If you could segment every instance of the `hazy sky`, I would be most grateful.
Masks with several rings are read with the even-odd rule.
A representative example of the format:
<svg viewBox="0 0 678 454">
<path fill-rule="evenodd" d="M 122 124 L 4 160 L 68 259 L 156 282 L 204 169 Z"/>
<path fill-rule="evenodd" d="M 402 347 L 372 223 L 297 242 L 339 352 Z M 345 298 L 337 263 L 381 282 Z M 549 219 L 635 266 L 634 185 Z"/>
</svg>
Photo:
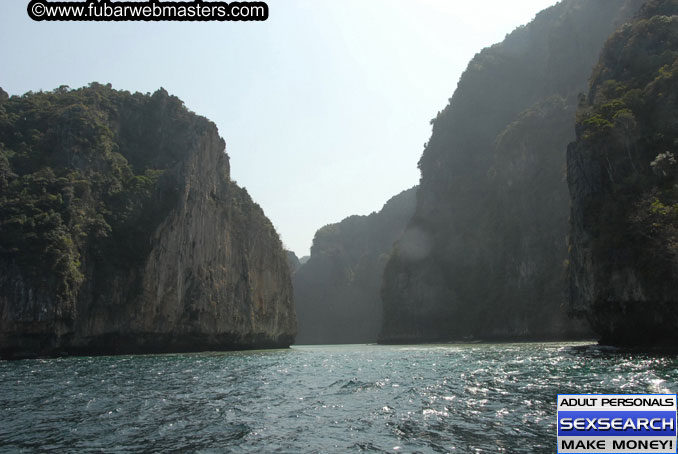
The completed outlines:
<svg viewBox="0 0 678 454">
<path fill-rule="evenodd" d="M 481 2 L 450 0 L 268 0 L 270 18 L 264 22 L 163 23 L 127 22 L 34 22 L 26 15 L 27 0 L 0 0 L 0 86 L 11 95 L 68 85 L 74 88 L 96 81 L 134 92 L 152 92 L 161 86 L 182 99 L 188 108 L 214 121 L 227 144 L 233 179 L 248 190 L 275 225 L 285 245 L 300 256 L 308 254 L 315 230 L 352 214 L 368 214 L 379 209 L 391 196 L 418 183 L 417 162 L 432 131 L 428 121 L 444 108 L 469 60 L 481 49 L 501 40 L 513 29 L 530 21 L 537 12 L 553 4 L 556 0 L 488 0 Z"/>
</svg>

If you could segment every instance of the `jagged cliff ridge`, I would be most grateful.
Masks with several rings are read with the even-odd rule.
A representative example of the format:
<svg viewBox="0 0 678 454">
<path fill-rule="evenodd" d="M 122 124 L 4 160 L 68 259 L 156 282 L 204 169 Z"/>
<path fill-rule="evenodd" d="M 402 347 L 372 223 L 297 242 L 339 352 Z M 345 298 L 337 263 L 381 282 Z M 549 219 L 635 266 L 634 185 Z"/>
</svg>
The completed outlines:
<svg viewBox="0 0 678 454">
<path fill-rule="evenodd" d="M 419 164 L 422 174 L 416 212 L 385 270 L 383 291 L 384 311 L 382 342 L 413 342 L 470 339 L 563 339 L 588 335 L 585 322 L 568 320 L 561 306 L 565 306 L 565 273 L 568 197 L 565 179 L 565 149 L 574 136 L 573 124 L 578 94 L 586 89 L 587 79 L 607 36 L 638 9 L 640 1 L 598 0 L 566 0 L 538 14 L 531 23 L 514 31 L 501 43 L 484 50 L 472 59 L 447 107 L 433 120 L 433 131 Z"/>
<path fill-rule="evenodd" d="M 632 23 L 623 27 L 608 40 L 591 80 L 590 91 L 577 116 L 577 139 L 568 150 L 568 180 L 572 201 L 569 277 L 571 310 L 586 316 L 604 344 L 631 346 L 659 346 L 676 348 L 678 341 L 678 168 L 676 161 L 678 154 L 678 1 L 648 1 Z"/>
<path fill-rule="evenodd" d="M 291 273 L 294 273 L 301 265 L 299 258 L 298 258 L 294 252 L 289 250 L 285 250 L 285 252 L 289 268 Z"/>
<path fill-rule="evenodd" d="M 293 341 L 296 325 L 288 265 L 277 233 L 256 203 L 231 180 L 225 145 L 213 123 L 188 111 L 180 100 L 161 89 L 152 95 L 132 94 L 95 83 L 76 91 L 63 87 L 49 93 L 29 93 L 23 96 L 0 97 L 0 356 L 5 357 L 27 357 L 41 355 L 185 351 L 287 346 Z"/>
<path fill-rule="evenodd" d="M 416 188 L 412 188 L 391 198 L 378 213 L 373 213 L 367 216 L 351 216 L 338 223 L 325 226 L 316 233 L 311 251 L 311 258 L 297 270 L 293 277 L 294 296 L 299 322 L 298 344 L 327 344 L 376 342 L 381 325 L 382 305 L 380 295 L 381 282 L 384 266 L 394 242 L 399 238 L 414 210 Z"/>
</svg>

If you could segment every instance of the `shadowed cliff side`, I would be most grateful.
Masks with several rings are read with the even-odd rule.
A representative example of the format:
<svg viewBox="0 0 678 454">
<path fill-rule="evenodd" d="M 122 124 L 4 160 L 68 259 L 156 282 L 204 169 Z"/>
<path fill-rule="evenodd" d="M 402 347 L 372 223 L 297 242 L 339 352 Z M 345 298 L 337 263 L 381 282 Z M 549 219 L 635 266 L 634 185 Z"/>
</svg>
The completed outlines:
<svg viewBox="0 0 678 454">
<path fill-rule="evenodd" d="M 302 265 L 299 259 L 294 252 L 289 250 L 285 250 L 285 252 L 289 268 L 291 273 L 292 273 L 296 272 L 298 268 Z"/>
<path fill-rule="evenodd" d="M 569 280 L 571 310 L 586 317 L 599 336 L 601 343 L 625 346 L 675 348 L 678 342 L 678 163 L 678 0 L 657 0 L 647 2 L 632 23 L 621 28 L 608 41 L 592 77 L 588 96 L 578 112 L 576 141 L 568 150 L 568 180 L 572 199 Z"/>
<path fill-rule="evenodd" d="M 432 121 L 433 131 L 419 164 L 422 176 L 415 214 L 386 267 L 383 286 L 384 318 L 380 342 L 415 342 L 472 339 L 564 339 L 590 336 L 586 322 L 569 320 L 565 313 L 565 271 L 568 200 L 565 176 L 565 149 L 575 135 L 572 127 L 578 99 L 607 36 L 638 9 L 640 0 L 606 0 L 598 1 L 566 0 L 539 13 L 531 23 L 512 32 L 503 42 L 477 53 L 462 76 L 448 106 Z"/>
<path fill-rule="evenodd" d="M 77 91 L 62 87 L 49 93 L 32 93 L 0 99 L 0 356 L 23 357 L 43 355 L 166 352 L 288 346 L 294 339 L 296 324 L 288 265 L 278 236 L 269 220 L 244 190 L 230 180 L 229 162 L 224 143 L 213 123 L 187 110 L 181 101 L 161 89 L 152 95 L 132 94 L 94 83 Z"/>
<path fill-rule="evenodd" d="M 414 210 L 416 187 L 392 197 L 378 213 L 373 213 L 367 216 L 351 216 L 338 223 L 325 226 L 316 233 L 309 260 L 299 268 L 293 276 L 293 282 L 296 308 L 299 320 L 298 344 L 326 344 L 375 342 L 381 326 L 382 306 L 380 296 L 380 288 L 384 266 L 394 242 L 399 238 Z"/>
</svg>

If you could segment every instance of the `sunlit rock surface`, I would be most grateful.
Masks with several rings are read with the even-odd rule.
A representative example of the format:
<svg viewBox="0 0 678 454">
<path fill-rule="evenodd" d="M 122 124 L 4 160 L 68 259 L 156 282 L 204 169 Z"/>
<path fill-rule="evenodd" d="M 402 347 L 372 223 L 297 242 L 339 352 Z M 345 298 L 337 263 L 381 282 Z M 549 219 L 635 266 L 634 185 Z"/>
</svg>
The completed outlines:
<svg viewBox="0 0 678 454">
<path fill-rule="evenodd" d="M 229 159 L 214 123 L 187 110 L 181 101 L 161 89 L 151 96 L 118 91 L 98 84 L 79 90 L 58 89 L 53 92 L 0 99 L 0 343 L 0 353 L 4 358 L 46 355 L 166 352 L 289 346 L 293 342 L 296 326 L 289 269 L 279 236 L 259 206 L 230 179 Z"/>
</svg>

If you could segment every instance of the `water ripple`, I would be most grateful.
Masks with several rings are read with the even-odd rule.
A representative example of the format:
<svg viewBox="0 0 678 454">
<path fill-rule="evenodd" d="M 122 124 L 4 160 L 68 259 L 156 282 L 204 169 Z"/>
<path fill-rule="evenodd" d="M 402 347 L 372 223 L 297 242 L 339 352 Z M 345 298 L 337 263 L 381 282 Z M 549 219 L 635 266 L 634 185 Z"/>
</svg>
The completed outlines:
<svg viewBox="0 0 678 454">
<path fill-rule="evenodd" d="M 298 347 L 287 350 L 204 354 L 81 358 L 0 362 L 0 452 L 165 453 L 255 453 L 266 452 L 299 453 L 357 452 L 372 453 L 552 453 L 555 447 L 555 397 L 557 393 L 661 393 L 678 391 L 678 359 L 674 356 L 647 355 L 614 352 L 591 345 L 553 343 L 542 344 Z"/>
</svg>

